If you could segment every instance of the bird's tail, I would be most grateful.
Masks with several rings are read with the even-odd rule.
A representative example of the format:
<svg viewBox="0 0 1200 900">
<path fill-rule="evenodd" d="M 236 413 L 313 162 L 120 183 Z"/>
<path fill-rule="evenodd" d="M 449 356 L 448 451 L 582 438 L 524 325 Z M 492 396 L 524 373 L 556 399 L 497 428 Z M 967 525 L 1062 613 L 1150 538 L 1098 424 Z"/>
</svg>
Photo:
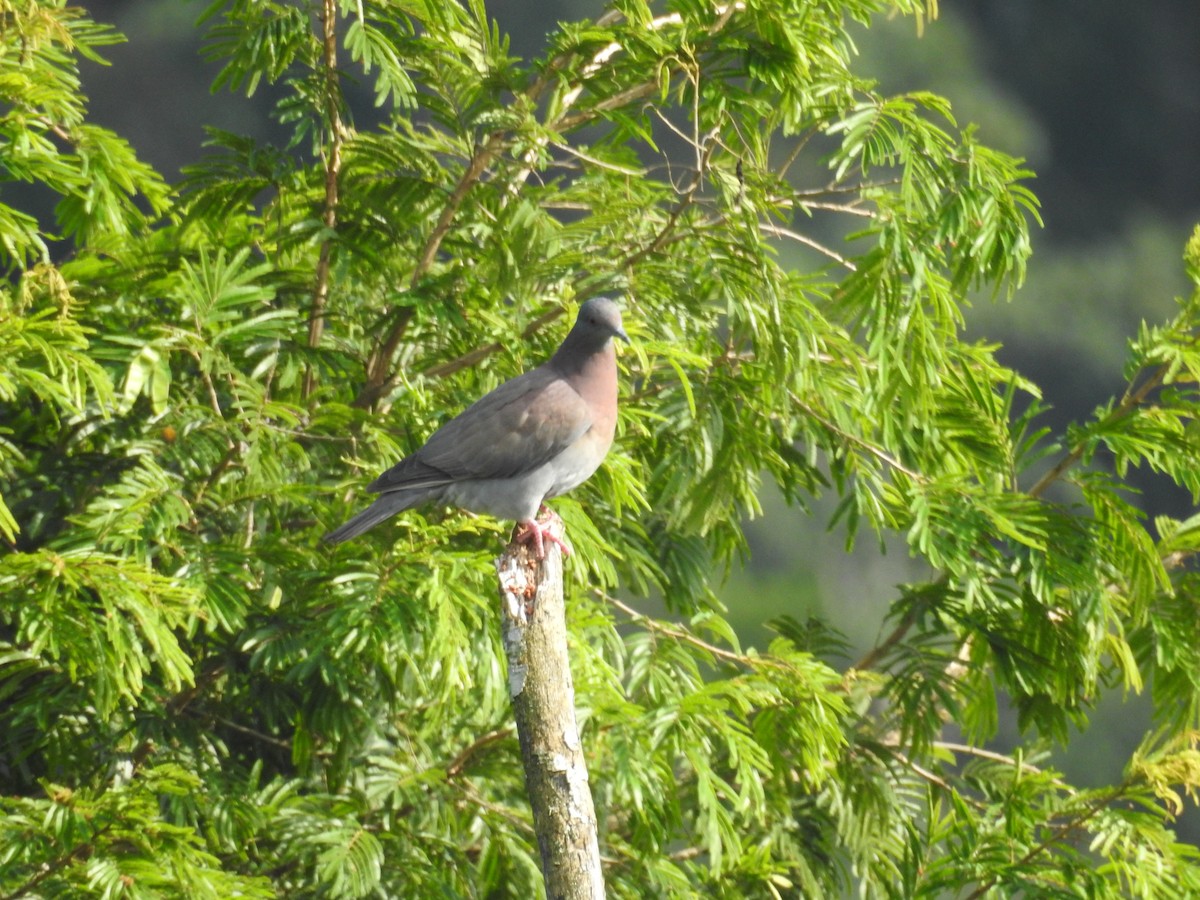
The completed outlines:
<svg viewBox="0 0 1200 900">
<path fill-rule="evenodd" d="M 431 495 L 423 491 L 404 492 L 394 491 L 383 494 L 370 506 L 339 527 L 325 534 L 322 539 L 323 543 L 336 544 L 351 539 L 360 535 L 386 519 L 402 511 L 429 499 Z"/>
</svg>

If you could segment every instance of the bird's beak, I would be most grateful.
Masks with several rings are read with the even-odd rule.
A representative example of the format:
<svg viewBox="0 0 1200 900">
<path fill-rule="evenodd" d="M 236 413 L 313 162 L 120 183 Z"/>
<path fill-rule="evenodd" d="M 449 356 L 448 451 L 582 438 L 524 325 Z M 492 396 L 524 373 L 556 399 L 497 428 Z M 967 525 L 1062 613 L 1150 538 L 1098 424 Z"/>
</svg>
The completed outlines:
<svg viewBox="0 0 1200 900">
<path fill-rule="evenodd" d="M 626 333 L 623 328 L 618 328 L 614 330 L 614 336 L 615 336 L 623 340 L 623 341 L 628 344 L 632 342 Z"/>
</svg>

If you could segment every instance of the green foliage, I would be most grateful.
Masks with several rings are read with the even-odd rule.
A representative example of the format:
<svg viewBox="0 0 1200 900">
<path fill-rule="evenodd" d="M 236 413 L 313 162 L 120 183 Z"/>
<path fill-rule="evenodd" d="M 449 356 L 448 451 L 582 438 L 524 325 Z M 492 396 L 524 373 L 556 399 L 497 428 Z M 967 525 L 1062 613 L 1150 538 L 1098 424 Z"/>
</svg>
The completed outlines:
<svg viewBox="0 0 1200 900">
<path fill-rule="evenodd" d="M 1037 209 L 1022 162 L 981 145 L 936 95 L 884 96 L 855 73 L 846 22 L 894 12 L 925 24 L 937 5 L 909 0 L 619 3 L 595 21 L 561 24 L 542 58 L 518 61 L 480 2 L 338 3 L 327 19 L 291 2 L 215 1 L 203 17 L 218 88 L 250 93 L 270 83 L 290 139 L 280 148 L 214 129 L 207 152 L 172 192 L 118 137 L 87 123 L 76 64 L 119 36 L 56 2 L 2 5 L 0 165 L 59 197 L 54 225 L 0 204 L 0 256 L 11 275 L 0 308 L 0 896 L 535 896 L 541 884 L 498 639 L 492 562 L 507 525 L 444 510 L 409 511 L 358 541 L 329 550 L 315 540 L 362 502 L 361 485 L 485 390 L 547 356 L 579 300 L 609 290 L 628 298 L 619 445 L 601 473 L 559 506 L 576 550 L 569 569 L 575 679 L 612 896 L 1105 896 L 1194 896 L 1200 876 L 1195 850 L 1176 841 L 1170 821 L 1200 791 L 1200 637 L 1195 615 L 1200 519 L 1145 521 L 1124 479 L 1145 466 L 1200 497 L 1199 395 L 1200 231 L 1185 255 L 1197 292 L 1130 342 L 1127 390 L 1060 437 L 1039 426 L 1038 388 L 960 335 L 968 290 L 1012 291 L 1022 280 Z M 840 665 L 838 637 L 781 617 L 770 647 L 741 648 L 709 586 L 747 551 L 741 528 L 768 482 L 797 504 L 833 491 L 844 533 L 900 534 L 932 571 L 927 582 L 900 587 L 881 643 L 854 666 Z M 1156 724 L 1118 784 L 1082 790 L 1045 765 L 1045 749 L 1086 723 L 1100 690 L 1153 691 Z M 360 130 L 341 90 L 351 76 L 372 88 L 381 124 Z M 1010 754 L 988 748 L 1003 703 L 1015 706 L 1024 735 Z M 650 619 L 628 597 L 664 597 L 678 621 Z"/>
</svg>

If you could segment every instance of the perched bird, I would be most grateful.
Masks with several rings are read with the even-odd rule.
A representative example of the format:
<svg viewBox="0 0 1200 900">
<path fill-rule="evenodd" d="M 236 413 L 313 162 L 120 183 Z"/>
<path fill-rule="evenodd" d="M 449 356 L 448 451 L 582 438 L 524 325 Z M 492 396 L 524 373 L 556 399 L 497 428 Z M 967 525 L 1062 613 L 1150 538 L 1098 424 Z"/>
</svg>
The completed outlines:
<svg viewBox="0 0 1200 900">
<path fill-rule="evenodd" d="M 548 362 L 497 387 L 437 430 L 419 450 L 397 463 L 369 485 L 368 490 L 381 495 L 371 506 L 325 536 L 325 542 L 336 543 L 356 537 L 392 515 L 422 503 L 442 503 L 519 522 L 518 541 L 531 542 L 539 559 L 544 557 L 544 540 L 562 543 L 535 519 L 544 500 L 567 492 L 588 479 L 603 461 L 613 441 L 617 412 L 617 373 L 613 337 L 628 341 L 618 306 L 610 299 L 602 297 L 585 301 L 569 334 Z"/>
</svg>

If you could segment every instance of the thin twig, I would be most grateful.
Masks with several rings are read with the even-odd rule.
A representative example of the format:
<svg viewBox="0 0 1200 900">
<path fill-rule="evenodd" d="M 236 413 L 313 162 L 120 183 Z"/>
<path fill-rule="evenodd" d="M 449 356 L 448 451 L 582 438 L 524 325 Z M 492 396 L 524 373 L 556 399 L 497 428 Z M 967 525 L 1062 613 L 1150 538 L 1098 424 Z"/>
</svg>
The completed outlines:
<svg viewBox="0 0 1200 900">
<path fill-rule="evenodd" d="M 425 244 L 410 280 L 410 286 L 416 287 L 431 267 L 443 240 L 448 233 L 455 217 L 467 195 L 505 145 L 507 141 L 502 132 L 494 132 L 476 149 L 457 185 L 451 194 Z"/>
<path fill-rule="evenodd" d="M 481 144 L 477 146 L 456 186 L 450 195 L 424 245 L 409 281 L 410 289 L 415 289 L 431 268 L 443 241 L 451 229 L 454 219 L 467 196 L 491 163 L 506 144 L 506 139 L 502 132 L 494 132 Z M 366 380 L 353 405 L 361 407 L 369 406 L 389 391 L 396 381 L 389 376 L 392 360 L 406 332 L 413 315 L 412 307 L 403 307 L 398 310 L 386 335 L 373 352 L 368 362 Z"/>
<path fill-rule="evenodd" d="M 790 239 L 809 247 L 821 254 L 837 262 L 851 272 L 857 271 L 857 267 L 847 258 L 817 241 L 791 229 L 784 228 L 768 220 L 760 223 L 760 227 L 765 231 L 777 237 Z"/>
<path fill-rule="evenodd" d="M 1122 795 L 1127 787 L 1127 783 L 1122 783 L 1091 802 L 1078 814 L 1053 830 L 1046 838 L 1032 848 L 1023 856 L 1012 864 L 1011 868 L 1018 870 L 1029 864 L 1033 859 L 1055 845 L 1063 841 L 1110 805 Z M 979 885 L 972 893 L 967 896 L 966 900 L 976 900 L 995 887 L 999 880 L 999 876 L 994 876 Z"/>
<path fill-rule="evenodd" d="M 586 110 L 572 115 L 560 117 L 556 122 L 557 130 L 567 131 L 575 129 L 595 119 L 597 114 L 621 107 L 635 101 L 653 95 L 659 88 L 658 82 L 647 82 L 632 86 L 621 92 L 608 97 Z"/>
<path fill-rule="evenodd" d="M 1151 373 L 1143 383 L 1135 389 L 1132 381 L 1117 407 L 1103 420 L 1102 426 L 1113 424 L 1133 412 L 1162 381 L 1169 368 L 1165 365 L 1161 365 Z M 1028 493 L 1032 497 L 1038 497 L 1067 471 L 1082 459 L 1087 449 L 1087 442 L 1080 442 L 1060 459 L 1056 465 L 1038 480 Z"/>
<path fill-rule="evenodd" d="M 465 798 L 480 808 L 497 816 L 506 821 L 512 826 L 528 835 L 534 835 L 534 827 L 531 822 L 520 817 L 513 809 L 488 800 L 476 787 L 470 779 L 460 779 L 455 783 Z"/>
<path fill-rule="evenodd" d="M 472 366 L 493 354 L 502 350 L 504 346 L 498 342 L 492 342 L 446 362 L 439 363 L 425 370 L 421 376 L 425 378 L 444 378 L 461 370 Z M 539 332 L 543 327 L 561 317 L 564 311 L 561 307 L 555 307 L 530 322 L 522 332 L 522 341 L 527 340 Z"/>
<path fill-rule="evenodd" d="M 965 800 L 982 809 L 983 804 L 971 798 L 965 797 L 961 792 L 957 792 L 945 779 L 933 772 L 919 765 L 897 747 L 889 747 L 894 756 L 900 760 L 902 764 L 923 779 L 949 793 L 956 793 Z"/>
<path fill-rule="evenodd" d="M 926 481 L 923 475 L 917 471 L 908 467 L 885 451 L 865 440 L 844 430 L 818 412 L 810 405 L 801 399 L 793 392 L 789 392 L 789 396 L 793 404 L 797 406 L 806 415 L 831 432 L 864 450 L 888 466 L 902 473 L 915 481 L 922 482 Z"/>
<path fill-rule="evenodd" d="M 648 95 L 658 89 L 657 81 L 651 81 L 631 87 L 598 103 L 590 109 L 573 115 L 567 115 L 567 111 L 574 105 L 582 94 L 587 80 L 609 62 L 624 47 L 615 40 L 597 52 L 583 69 L 578 83 L 563 96 L 560 115 L 547 126 L 553 131 L 569 130 L 595 118 L 596 113 L 608 110 Z M 743 2 L 734 2 L 719 9 L 719 18 L 707 32 L 711 36 L 720 31 L 728 22 L 734 12 L 746 8 Z M 682 15 L 677 12 L 653 18 L 646 28 L 650 31 L 657 31 L 669 26 L 682 24 Z M 535 84 L 538 94 L 546 87 L 542 78 Z"/>
<path fill-rule="evenodd" d="M 780 201 L 780 207 L 787 208 L 794 205 L 798 205 L 807 209 L 815 209 L 836 212 L 861 218 L 868 218 L 873 219 L 877 217 L 877 213 L 871 210 L 863 208 L 856 204 L 843 204 L 820 201 L 801 200 L 794 204 L 790 201 Z"/>
<path fill-rule="evenodd" d="M 79 843 L 68 853 L 59 857 L 52 862 L 43 863 L 37 872 L 11 893 L 3 895 L 0 900 L 16 900 L 33 896 L 33 889 L 45 880 L 69 865 L 76 862 L 84 862 L 93 852 L 96 839 L 113 827 L 110 823 L 97 830 L 90 841 Z"/>
<path fill-rule="evenodd" d="M 768 657 L 752 657 L 719 647 L 705 641 L 686 629 L 671 626 L 644 614 L 618 599 L 598 589 L 593 590 L 594 595 L 622 611 L 633 621 L 652 631 L 674 639 L 683 641 L 709 653 L 716 657 L 743 667 L 752 669 L 763 664 L 781 666 L 781 663 Z"/>
<path fill-rule="evenodd" d="M 189 347 L 185 347 L 184 351 L 190 356 L 197 365 L 200 378 L 207 391 L 210 406 L 218 420 L 224 420 L 224 415 L 216 388 L 200 354 Z M 195 318 L 196 330 L 196 335 L 200 335 L 204 332 L 197 313 Z"/>
<path fill-rule="evenodd" d="M 819 129 L 814 125 L 807 129 L 804 135 L 800 137 L 779 169 L 777 175 L 781 180 L 785 178 L 788 171 L 799 157 L 810 141 L 815 135 L 819 133 Z"/>
<path fill-rule="evenodd" d="M 898 185 L 902 183 L 902 179 L 897 178 L 878 181 L 861 181 L 845 184 L 838 182 L 832 182 L 825 187 L 794 191 L 792 197 L 801 198 L 800 202 L 804 202 L 803 198 L 813 198 L 843 194 L 852 194 L 859 195 L 866 189 L 889 187 Z"/>
<path fill-rule="evenodd" d="M 555 81 L 559 71 L 577 54 L 573 51 L 568 51 L 561 54 L 549 63 L 544 71 L 531 86 L 527 93 L 530 100 L 536 102 L 548 86 Z M 603 28 L 616 23 L 623 17 L 623 13 L 615 9 L 610 9 L 598 18 L 594 24 L 598 28 Z"/>
<path fill-rule="evenodd" d="M 217 716 L 212 720 L 227 728 L 252 738 L 262 743 L 268 744 L 286 750 L 291 750 L 293 745 L 291 741 L 269 735 L 255 729 L 245 726 L 226 718 Z M 328 751 L 315 753 L 318 757 L 330 755 Z"/>
<path fill-rule="evenodd" d="M 971 756 L 1009 766 L 1022 772 L 1028 772 L 1035 775 L 1043 775 L 1045 770 L 1023 760 L 1019 760 L 1014 757 L 982 748 L 955 742 L 943 741 L 933 741 L 933 747 L 954 753 Z M 1060 779 L 1056 778 L 1050 782 L 1055 786 L 1071 794 L 1076 793 L 1075 788 Z"/>
<path fill-rule="evenodd" d="M 864 655 L 854 667 L 860 669 L 872 668 L 893 647 L 907 635 L 925 608 L 925 602 L 917 599 L 887 637 Z M 1117 407 L 1104 420 L 1104 424 L 1111 424 L 1132 413 L 1162 381 L 1167 371 L 1166 365 L 1157 367 L 1137 388 L 1132 380 Z M 1048 487 L 1060 478 L 1071 468 L 1081 460 L 1086 451 L 1086 444 L 1081 442 L 1073 448 L 1027 492 L 1030 497 L 1040 497 Z M 944 574 L 940 580 L 943 584 L 948 579 Z"/>
<path fill-rule="evenodd" d="M 459 752 L 455 758 L 446 769 L 446 776 L 448 780 L 454 779 L 461 775 L 471 761 L 481 750 L 490 745 L 512 737 L 514 730 L 510 725 L 505 727 L 496 729 L 481 736 Z"/>
<path fill-rule="evenodd" d="M 704 168 L 708 165 L 715 145 L 710 145 L 698 169 L 695 173 L 690 186 L 669 213 L 666 221 L 652 240 L 641 248 L 626 256 L 621 263 L 621 269 L 629 269 L 646 257 L 659 251 L 667 242 L 682 215 L 695 201 L 695 197 L 703 181 Z"/>
<path fill-rule="evenodd" d="M 884 640 L 873 647 L 857 662 L 853 665 L 852 669 L 863 670 L 873 668 L 895 645 L 905 638 L 924 610 L 924 602 L 918 598 L 909 608 L 893 630 Z"/>
<path fill-rule="evenodd" d="M 513 140 L 506 132 L 492 133 L 477 147 L 424 244 L 409 282 L 411 288 L 416 288 L 429 270 L 465 199 L 495 159 Z M 562 97 L 559 115 L 546 124 L 551 132 L 571 130 L 593 120 L 600 114 L 648 96 L 658 90 L 658 80 L 648 81 L 601 100 L 588 109 L 571 115 L 569 111 L 582 94 L 588 79 L 610 62 L 624 47 L 615 40 L 595 53 L 582 71 L 576 85 Z M 384 338 L 376 347 L 368 360 L 366 380 L 353 404 L 359 407 L 370 406 L 396 386 L 399 377 L 389 374 L 393 359 L 413 316 L 412 307 L 403 307 L 397 312 Z M 529 101 L 536 102 L 574 54 L 566 53 L 555 58 L 524 95 Z M 715 34 L 726 25 L 735 12 L 745 8 L 744 3 L 734 2 L 718 9 L 718 18 L 707 33 Z M 624 266 L 629 266 L 667 243 L 668 227 L 646 248 L 627 257 Z M 497 351 L 498 345 L 492 344 L 459 358 L 468 366 Z M 683 23 L 681 14 L 673 13 L 652 20 L 648 27 L 653 30 Z M 621 17 L 619 13 L 609 12 L 596 21 L 600 25 L 610 25 Z M 461 368 L 457 362 L 434 367 L 440 376 Z M 513 180 L 517 184 L 527 178 L 532 169 L 527 165 Z M 683 203 L 668 221 L 671 228 L 687 204 Z"/>
<path fill-rule="evenodd" d="M 592 165 L 599 169 L 603 169 L 636 178 L 644 178 L 646 173 L 644 169 L 621 165 L 603 160 L 580 149 L 574 148 L 567 144 L 556 144 L 557 148 L 566 153 Z M 570 168 L 565 161 L 560 161 L 555 164 L 564 169 Z"/>
</svg>

